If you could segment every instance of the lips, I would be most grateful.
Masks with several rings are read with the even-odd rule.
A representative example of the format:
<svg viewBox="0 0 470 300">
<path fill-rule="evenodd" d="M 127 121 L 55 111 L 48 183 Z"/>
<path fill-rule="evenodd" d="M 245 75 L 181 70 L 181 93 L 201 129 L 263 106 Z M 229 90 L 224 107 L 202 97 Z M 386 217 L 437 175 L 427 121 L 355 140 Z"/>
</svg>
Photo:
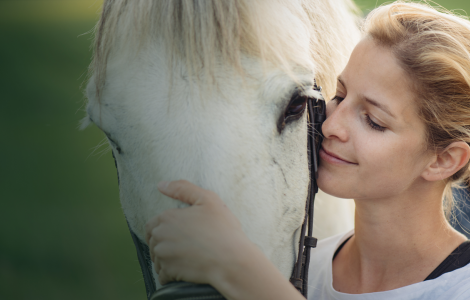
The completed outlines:
<svg viewBox="0 0 470 300">
<path fill-rule="evenodd" d="M 327 162 L 334 164 L 347 164 L 352 165 L 350 164 L 357 165 L 357 163 L 355 163 L 351 162 L 332 152 L 328 150 L 324 149 L 324 147 L 323 146 L 320 150 L 320 157 Z"/>
</svg>

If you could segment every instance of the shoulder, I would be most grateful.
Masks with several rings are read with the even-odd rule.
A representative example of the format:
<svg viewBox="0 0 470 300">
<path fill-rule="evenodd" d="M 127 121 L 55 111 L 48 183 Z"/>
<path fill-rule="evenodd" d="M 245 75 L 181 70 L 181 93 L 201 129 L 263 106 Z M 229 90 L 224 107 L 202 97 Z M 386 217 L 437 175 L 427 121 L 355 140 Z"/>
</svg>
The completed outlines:
<svg viewBox="0 0 470 300">
<path fill-rule="evenodd" d="M 470 299 L 470 265 L 465 265 L 467 266 L 461 268 L 442 275 L 435 279 L 427 281 L 425 282 L 429 282 L 429 287 L 436 293 L 440 293 L 441 297 L 435 299 L 450 300 L 464 300 Z"/>
<path fill-rule="evenodd" d="M 391 291 L 381 292 L 387 296 L 398 296 L 402 299 L 419 299 L 442 300 L 465 300 L 470 299 L 470 265 L 469 265 L 442 275 L 435 279 L 424 281 Z M 386 297 L 382 299 L 393 299 Z"/>
<path fill-rule="evenodd" d="M 334 253 L 343 242 L 349 238 L 354 234 L 354 230 L 350 230 L 349 232 L 343 233 L 318 241 L 317 247 L 312 250 L 311 255 L 311 259 L 314 263 L 318 260 L 326 264 L 326 260 L 332 260 Z"/>
<path fill-rule="evenodd" d="M 333 290 L 332 283 L 332 264 L 333 256 L 337 248 L 348 238 L 353 235 L 354 231 L 352 229 L 351 231 L 320 240 L 317 245 L 317 247 L 311 250 L 311 258 L 309 268 L 309 295 L 308 299 L 329 299 L 329 296 Z"/>
<path fill-rule="evenodd" d="M 309 271 L 309 292 L 308 299 L 322 300 L 326 299 L 345 300 L 394 300 L 398 299 L 405 300 L 423 299 L 430 300 L 466 300 L 470 299 L 470 264 L 464 267 L 442 275 L 435 279 L 425 281 L 389 291 L 361 294 L 348 294 L 337 292 L 332 285 L 332 262 L 333 256 L 337 248 L 348 238 L 353 234 L 353 230 L 347 233 L 338 235 L 319 241 L 317 248 L 312 249 Z"/>
</svg>

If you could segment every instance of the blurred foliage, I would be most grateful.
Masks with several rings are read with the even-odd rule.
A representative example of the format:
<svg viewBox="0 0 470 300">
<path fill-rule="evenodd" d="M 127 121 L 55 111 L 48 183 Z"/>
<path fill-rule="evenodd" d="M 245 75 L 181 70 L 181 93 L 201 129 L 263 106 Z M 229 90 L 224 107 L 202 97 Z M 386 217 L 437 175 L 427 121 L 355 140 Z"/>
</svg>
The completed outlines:
<svg viewBox="0 0 470 300">
<path fill-rule="evenodd" d="M 102 0 L 28 0 L 1 0 L 0 5 L 0 57 L 2 62 L 0 72 L 0 155 L 1 159 L 0 189 L 0 299 L 112 299 L 145 299 L 145 290 L 134 248 L 119 202 L 117 180 L 111 153 L 105 147 L 97 147 L 105 138 L 95 126 L 82 131 L 77 130 L 79 120 L 85 116 L 83 90 L 87 77 L 87 67 L 91 58 L 91 34 L 87 34 L 96 23 Z M 470 2 L 453 0 L 439 3 L 450 9 L 461 8 L 470 10 Z M 376 1 L 356 0 L 364 12 L 375 6 Z"/>
<path fill-rule="evenodd" d="M 84 34 L 92 29 L 98 17 L 100 1 L 0 1 L 0 54 L 2 65 L 0 76 L 1 87 L 0 130 L 1 143 L 0 154 L 2 158 L 0 178 L 0 299 L 146 299 L 144 286 L 134 248 L 119 202 L 116 174 L 110 151 L 101 154 L 105 147 L 93 150 L 105 138 L 95 126 L 81 132 L 77 129 L 79 122 L 84 116 L 85 99 L 83 90 L 91 55 L 91 34 Z"/>
<path fill-rule="evenodd" d="M 453 11 L 457 14 L 466 16 L 470 9 L 470 1 L 466 0 L 438 0 L 434 1 L 430 0 L 412 0 L 415 2 L 427 2 L 435 6 L 443 6 L 446 10 Z M 383 4 L 392 3 L 394 1 L 372 0 L 353 0 L 363 12 L 367 13 L 374 8 Z"/>
</svg>

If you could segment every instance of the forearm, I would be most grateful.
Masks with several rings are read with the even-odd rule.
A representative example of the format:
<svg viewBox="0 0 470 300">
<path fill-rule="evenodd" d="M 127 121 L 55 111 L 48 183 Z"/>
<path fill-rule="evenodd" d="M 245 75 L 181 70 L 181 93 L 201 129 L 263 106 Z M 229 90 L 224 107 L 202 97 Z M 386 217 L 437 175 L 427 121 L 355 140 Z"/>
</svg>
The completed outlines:
<svg viewBox="0 0 470 300">
<path fill-rule="evenodd" d="M 235 261 L 228 262 L 228 264 L 223 267 L 219 273 L 212 276 L 211 284 L 229 300 L 260 300 L 264 299 L 268 300 L 306 300 L 265 256 L 258 247 L 247 240 L 243 245 L 240 245 L 232 251 L 238 252 L 229 256 L 236 258 Z"/>
</svg>

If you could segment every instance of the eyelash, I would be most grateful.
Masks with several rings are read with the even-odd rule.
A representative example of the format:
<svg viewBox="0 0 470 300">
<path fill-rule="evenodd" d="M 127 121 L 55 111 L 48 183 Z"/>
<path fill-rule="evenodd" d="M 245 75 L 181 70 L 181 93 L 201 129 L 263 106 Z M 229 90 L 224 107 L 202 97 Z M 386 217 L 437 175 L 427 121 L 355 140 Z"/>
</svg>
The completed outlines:
<svg viewBox="0 0 470 300">
<path fill-rule="evenodd" d="M 338 104 L 342 102 L 344 99 L 343 97 L 335 96 L 335 97 L 330 100 L 333 101 L 337 101 L 338 103 Z"/>
<path fill-rule="evenodd" d="M 369 126 L 373 129 L 378 131 L 383 132 L 385 131 L 386 127 L 381 126 L 372 121 L 372 120 L 369 115 L 366 114 L 366 120 Z"/>
<path fill-rule="evenodd" d="M 386 127 L 381 126 L 372 121 L 372 120 L 369 115 L 366 114 L 366 121 L 370 127 L 374 130 L 381 132 L 384 132 L 386 129 Z M 342 97 L 336 96 L 330 100 L 335 101 L 337 101 L 337 104 L 339 104 L 345 99 Z"/>
</svg>

